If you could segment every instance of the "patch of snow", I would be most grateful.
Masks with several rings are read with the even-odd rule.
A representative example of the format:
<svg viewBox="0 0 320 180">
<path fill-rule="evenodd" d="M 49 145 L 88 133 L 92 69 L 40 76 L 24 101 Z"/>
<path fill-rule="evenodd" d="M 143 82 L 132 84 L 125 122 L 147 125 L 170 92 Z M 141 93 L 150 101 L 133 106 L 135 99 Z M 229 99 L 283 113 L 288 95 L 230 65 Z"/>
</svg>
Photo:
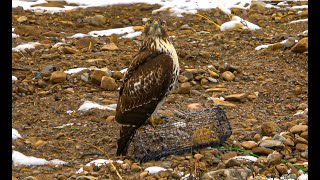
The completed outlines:
<svg viewBox="0 0 320 180">
<path fill-rule="evenodd" d="M 106 30 L 96 31 L 92 31 L 88 33 L 89 35 L 94 37 L 105 36 L 110 36 L 112 34 L 117 34 L 119 35 L 127 33 L 131 33 L 135 32 L 132 26 L 128 26 L 130 27 L 120 28 L 110 29 Z"/>
<path fill-rule="evenodd" d="M 12 6 L 13 8 L 21 6 L 26 10 L 28 9 L 36 12 L 51 13 L 60 12 L 77 8 L 84 8 L 96 6 L 103 6 L 119 4 L 132 4 L 137 3 L 158 4 L 162 7 L 152 12 L 154 14 L 160 11 L 169 10 L 173 14 L 179 17 L 183 17 L 182 13 L 192 14 L 197 13 L 197 10 L 202 9 L 221 8 L 225 12 L 229 14 L 231 13 L 230 8 L 235 7 L 237 8 L 248 9 L 250 6 L 243 7 L 246 3 L 251 4 L 251 0 L 227 0 L 229 1 L 221 0 L 208 1 L 198 0 L 181 0 L 177 1 L 167 0 L 155 0 L 151 1 L 147 0 L 116 0 L 118 1 L 110 0 L 66 0 L 67 3 L 74 3 L 80 6 L 64 6 L 64 8 L 56 7 L 39 7 L 41 6 L 34 7 L 30 7 L 33 5 L 47 2 L 44 0 L 40 0 L 33 2 L 28 2 L 16 0 L 12 0 Z"/>
<path fill-rule="evenodd" d="M 13 76 L 12 77 L 12 81 L 17 81 L 18 80 L 17 77 Z"/>
<path fill-rule="evenodd" d="M 76 33 L 78 34 L 75 34 L 69 37 L 70 38 L 81 38 L 90 36 L 91 35 L 80 33 Z"/>
<path fill-rule="evenodd" d="M 301 110 L 299 111 L 292 116 L 296 116 L 301 115 L 305 112 Z"/>
<path fill-rule="evenodd" d="M 63 42 L 59 42 L 55 44 L 51 47 L 56 48 L 62 45 L 63 44 L 65 44 Z"/>
<path fill-rule="evenodd" d="M 308 22 L 308 18 L 304 19 L 302 19 L 289 22 L 289 24 L 297 23 L 302 22 Z"/>
<path fill-rule="evenodd" d="M 119 71 L 122 73 L 123 75 L 128 69 L 129 68 L 125 68 Z"/>
<path fill-rule="evenodd" d="M 12 48 L 12 52 L 13 51 L 17 52 L 25 49 L 31 49 L 35 48 L 35 45 L 40 45 L 40 43 L 38 42 L 31 42 L 27 43 L 21 44 L 17 46 L 14 48 Z"/>
<path fill-rule="evenodd" d="M 267 48 L 271 45 L 273 44 L 267 44 L 265 45 L 261 45 L 256 47 L 255 50 L 260 50 L 266 48 Z"/>
<path fill-rule="evenodd" d="M 298 34 L 298 36 L 308 36 L 308 30 L 306 30 Z"/>
<path fill-rule="evenodd" d="M 302 174 L 296 179 L 299 180 L 308 180 L 308 174 Z"/>
<path fill-rule="evenodd" d="M 121 37 L 124 38 L 130 38 L 131 39 L 141 35 L 143 33 L 140 31 L 136 31 L 138 32 L 133 32 L 125 35 Z"/>
<path fill-rule="evenodd" d="M 237 28 L 248 29 L 252 31 L 260 29 L 260 27 L 248 21 L 244 20 L 238 16 L 233 16 L 231 20 L 231 21 L 226 22 L 221 25 L 220 28 L 221 31 L 225 31 L 231 29 Z"/>
<path fill-rule="evenodd" d="M 233 159 L 240 160 L 244 160 L 254 162 L 258 161 L 257 160 L 257 158 L 253 156 L 238 156 L 231 158 Z"/>
<path fill-rule="evenodd" d="M 79 7 L 76 6 L 64 6 L 64 8 L 56 7 L 44 7 L 40 6 L 32 7 L 32 5 L 44 3 L 47 3 L 47 1 L 43 0 L 39 0 L 34 2 L 30 2 L 17 0 L 12 0 L 12 8 L 15 8 L 19 6 L 23 7 L 24 10 L 31 10 L 35 12 L 46 13 L 50 13 L 52 14 L 58 12 L 62 12 L 64 11 L 74 9 Z"/>
<path fill-rule="evenodd" d="M 12 39 L 19 37 L 20 36 L 14 33 L 12 33 Z"/>
<path fill-rule="evenodd" d="M 272 8 L 279 9 L 280 7 L 270 4 L 266 4 L 266 6 L 264 7 L 271 9 Z"/>
<path fill-rule="evenodd" d="M 49 164 L 65 164 L 67 163 L 61 160 L 57 159 L 56 159 L 49 161 L 45 160 L 47 159 L 32 157 L 34 156 L 26 156 L 23 154 L 17 151 L 13 151 L 12 154 L 12 159 L 14 166 L 22 165 L 29 166 L 37 166 Z"/>
<path fill-rule="evenodd" d="M 292 6 L 291 9 L 308 9 L 308 5 L 301 5 L 299 6 Z"/>
<path fill-rule="evenodd" d="M 18 131 L 16 129 L 12 128 L 12 142 L 13 142 L 18 138 L 22 138 Z"/>
<path fill-rule="evenodd" d="M 237 21 L 229 21 L 224 23 L 220 26 L 220 30 L 223 31 L 225 31 L 236 28 L 242 28 L 243 26 L 243 24 Z"/>
<path fill-rule="evenodd" d="M 81 68 L 77 68 L 69 69 L 65 71 L 64 72 L 68 74 L 72 74 L 77 73 L 83 70 L 87 69 L 91 70 L 95 70 L 99 68 L 89 68 L 79 67 Z"/>
<path fill-rule="evenodd" d="M 70 115 L 76 111 L 72 110 L 68 110 L 65 112 L 69 115 Z"/>
<path fill-rule="evenodd" d="M 285 1 L 281 2 L 280 2 L 276 5 L 279 6 L 288 6 L 289 4 Z"/>
<path fill-rule="evenodd" d="M 103 165 L 109 164 L 110 162 L 114 163 L 113 162 L 120 164 L 121 164 L 124 162 L 120 160 L 112 161 L 114 160 L 99 159 L 95 159 L 97 160 L 94 160 L 86 164 L 86 166 L 90 166 L 92 164 L 96 164 L 94 165 L 99 167 Z M 83 172 L 83 168 L 80 168 L 76 173 L 78 174 L 82 172 Z"/>
<path fill-rule="evenodd" d="M 162 167 L 156 166 L 152 166 L 147 168 L 143 171 L 147 171 L 149 175 L 150 174 L 155 174 L 161 171 L 165 171 L 166 169 Z"/>
<path fill-rule="evenodd" d="M 65 127 L 74 125 L 74 123 L 66 123 L 68 124 L 64 124 L 60 126 L 54 127 L 53 128 L 57 129 L 61 129 Z"/>
<path fill-rule="evenodd" d="M 109 105 L 100 105 L 100 104 L 89 101 L 86 101 L 79 107 L 78 111 L 85 111 L 89 110 L 93 108 L 97 108 L 100 109 L 105 110 L 105 109 L 114 111 L 116 110 L 115 106 L 117 106 L 113 104 Z"/>
</svg>

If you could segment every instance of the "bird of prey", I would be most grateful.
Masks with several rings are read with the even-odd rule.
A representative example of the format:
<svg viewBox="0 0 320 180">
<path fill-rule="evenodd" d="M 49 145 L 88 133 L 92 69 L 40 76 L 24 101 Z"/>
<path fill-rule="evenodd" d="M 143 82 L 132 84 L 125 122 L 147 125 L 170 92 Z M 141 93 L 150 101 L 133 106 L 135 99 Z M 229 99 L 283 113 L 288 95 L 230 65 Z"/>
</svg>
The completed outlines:
<svg viewBox="0 0 320 180">
<path fill-rule="evenodd" d="M 120 132 L 120 138 L 118 139 L 117 156 L 126 155 L 130 143 L 138 128 L 142 126 L 148 119 L 152 120 L 165 98 L 170 92 L 176 82 L 179 75 L 179 65 L 177 53 L 167 33 L 166 22 L 159 18 L 154 18 L 147 21 L 144 28 L 144 38 L 138 53 L 133 59 L 124 76 L 123 82 L 123 86 L 120 88 L 116 111 L 115 120 L 122 125 Z"/>
</svg>

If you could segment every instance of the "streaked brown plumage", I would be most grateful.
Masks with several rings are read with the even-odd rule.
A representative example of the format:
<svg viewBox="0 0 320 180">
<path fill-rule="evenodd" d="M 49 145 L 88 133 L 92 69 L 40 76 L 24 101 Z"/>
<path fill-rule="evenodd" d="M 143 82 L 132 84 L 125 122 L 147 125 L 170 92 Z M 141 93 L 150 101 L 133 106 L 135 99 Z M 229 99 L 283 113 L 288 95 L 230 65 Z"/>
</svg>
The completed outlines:
<svg viewBox="0 0 320 180">
<path fill-rule="evenodd" d="M 138 53 L 134 58 L 129 67 L 123 79 L 123 85 L 120 89 L 115 119 L 118 123 L 122 124 L 118 144 L 117 155 L 126 155 L 129 144 L 134 135 L 136 130 L 145 123 L 152 114 L 156 114 L 156 112 L 161 105 L 164 99 L 172 89 L 174 84 L 176 81 L 179 74 L 179 66 L 177 54 L 167 34 L 165 21 L 158 19 L 152 19 L 147 22 L 144 29 L 144 39 Z"/>
</svg>

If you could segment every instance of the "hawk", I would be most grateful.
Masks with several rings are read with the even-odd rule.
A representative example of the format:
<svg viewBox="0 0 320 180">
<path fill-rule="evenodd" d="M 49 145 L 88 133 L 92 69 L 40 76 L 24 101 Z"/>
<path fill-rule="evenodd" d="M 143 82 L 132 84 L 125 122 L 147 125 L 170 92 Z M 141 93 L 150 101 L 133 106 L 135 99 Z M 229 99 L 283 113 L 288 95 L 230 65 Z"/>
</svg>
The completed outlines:
<svg viewBox="0 0 320 180">
<path fill-rule="evenodd" d="M 144 38 L 138 53 L 133 59 L 124 76 L 123 82 L 123 86 L 120 88 L 116 111 L 115 120 L 122 125 L 120 132 L 120 138 L 118 139 L 117 156 L 121 155 L 125 156 L 127 152 L 130 143 L 137 129 L 145 123 L 149 118 L 153 119 L 162 103 L 164 102 L 165 97 L 169 94 L 177 80 L 180 68 L 179 67 L 178 57 L 175 49 L 167 34 L 166 23 L 165 21 L 158 18 L 154 18 L 147 21 L 144 28 Z"/>
</svg>

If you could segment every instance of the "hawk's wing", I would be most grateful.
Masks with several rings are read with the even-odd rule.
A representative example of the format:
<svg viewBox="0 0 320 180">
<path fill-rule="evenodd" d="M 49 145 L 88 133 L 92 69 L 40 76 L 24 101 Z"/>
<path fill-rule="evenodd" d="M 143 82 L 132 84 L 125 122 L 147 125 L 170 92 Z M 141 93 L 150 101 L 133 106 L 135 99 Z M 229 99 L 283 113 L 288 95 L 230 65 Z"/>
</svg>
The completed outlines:
<svg viewBox="0 0 320 180">
<path fill-rule="evenodd" d="M 161 102 L 166 94 L 173 79 L 173 63 L 172 58 L 168 55 L 163 53 L 161 54 L 153 53 L 149 51 L 142 51 L 135 57 L 132 64 L 129 68 L 124 78 L 123 86 L 120 90 L 120 95 L 117 106 L 116 115 L 116 119 L 118 123 L 132 125 L 141 126 L 150 116 L 153 113 L 159 102 Z"/>
</svg>

